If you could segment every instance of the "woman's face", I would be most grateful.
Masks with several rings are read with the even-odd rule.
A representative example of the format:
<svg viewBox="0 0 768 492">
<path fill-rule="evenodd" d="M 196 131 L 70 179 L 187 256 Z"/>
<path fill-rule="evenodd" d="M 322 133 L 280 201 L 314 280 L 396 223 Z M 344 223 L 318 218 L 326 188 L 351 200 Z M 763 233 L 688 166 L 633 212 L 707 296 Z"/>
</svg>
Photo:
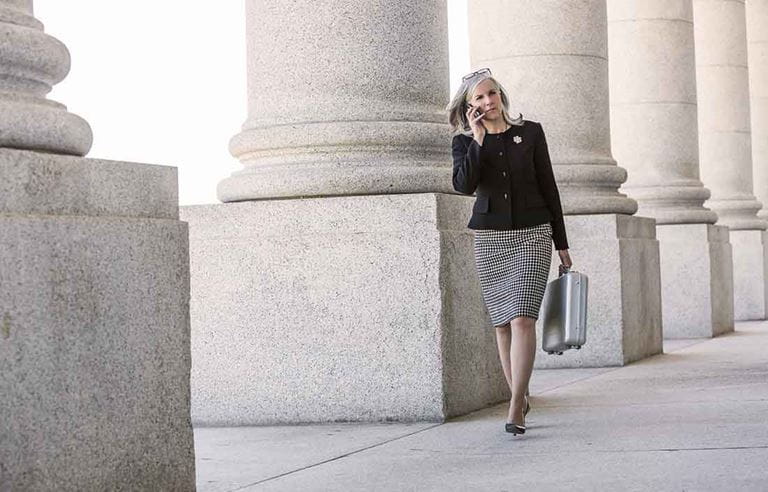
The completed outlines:
<svg viewBox="0 0 768 492">
<path fill-rule="evenodd" d="M 477 85 L 473 94 L 469 101 L 472 106 L 485 113 L 484 120 L 488 120 L 492 121 L 502 117 L 501 109 L 502 109 L 501 95 L 495 85 L 490 79 L 486 79 Z"/>
</svg>

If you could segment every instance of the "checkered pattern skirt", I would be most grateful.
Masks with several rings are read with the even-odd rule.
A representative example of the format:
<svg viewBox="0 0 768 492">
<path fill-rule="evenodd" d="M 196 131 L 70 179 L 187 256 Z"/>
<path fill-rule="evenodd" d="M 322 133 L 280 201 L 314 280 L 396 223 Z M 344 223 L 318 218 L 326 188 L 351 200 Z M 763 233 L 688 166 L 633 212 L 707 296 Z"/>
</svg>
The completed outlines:
<svg viewBox="0 0 768 492">
<path fill-rule="evenodd" d="M 476 230 L 474 241 L 475 259 L 484 301 L 494 326 L 504 325 L 516 317 L 523 316 L 538 319 L 539 311 L 547 283 L 552 255 L 552 230 L 549 223 L 513 230 Z"/>
</svg>

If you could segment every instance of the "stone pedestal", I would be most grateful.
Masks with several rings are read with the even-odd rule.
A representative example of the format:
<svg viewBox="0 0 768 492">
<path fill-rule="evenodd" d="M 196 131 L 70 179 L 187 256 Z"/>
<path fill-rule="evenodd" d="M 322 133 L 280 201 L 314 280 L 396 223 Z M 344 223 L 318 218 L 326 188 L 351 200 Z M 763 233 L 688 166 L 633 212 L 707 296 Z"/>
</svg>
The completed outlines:
<svg viewBox="0 0 768 492">
<path fill-rule="evenodd" d="M 589 276 L 587 343 L 579 350 L 570 350 L 561 355 L 549 355 L 541 351 L 541 326 L 537 322 L 537 353 L 535 367 L 540 368 L 620 366 L 662 352 L 661 290 L 659 276 L 659 247 L 655 234 L 655 221 L 649 218 L 620 215 L 582 216 L 566 216 L 566 222 L 575 270 L 585 273 Z M 549 278 L 553 278 L 558 274 L 555 261 Z"/>
<path fill-rule="evenodd" d="M 734 280 L 734 311 L 736 320 L 758 320 L 766 318 L 766 313 L 768 286 L 766 282 L 768 275 L 768 256 L 766 252 L 768 245 L 768 232 L 756 230 L 731 230 L 730 235 L 734 251 L 733 258 Z"/>
<path fill-rule="evenodd" d="M 189 415 L 189 279 L 186 225 L 178 220 L 176 169 L 7 149 L 0 150 L 0 416 L 0 490 L 103 490 L 120 488 L 140 490 L 194 490 L 195 482 L 192 430 Z"/>
<path fill-rule="evenodd" d="M 728 227 L 707 224 L 666 224 L 657 226 L 656 234 L 659 241 L 663 311 L 664 338 L 672 339 L 681 338 L 712 337 L 734 330 L 733 260 Z"/>
<path fill-rule="evenodd" d="M 438 421 L 485 407 L 509 397 L 496 349 L 495 334 L 483 306 L 474 263 L 472 233 L 466 227 L 473 198 L 443 194 L 403 194 L 245 202 L 228 204 L 182 207 L 181 215 L 190 225 L 192 355 L 192 415 L 195 425 L 252 425 L 309 422 L 358 421 Z"/>
<path fill-rule="evenodd" d="M 190 419 L 189 277 L 187 227 L 178 220 L 177 174 L 175 168 L 81 158 L 90 148 L 92 137 L 88 123 L 44 96 L 69 71 L 69 53 L 61 42 L 43 33 L 43 25 L 33 17 L 33 0 L 0 0 L 0 247 L 0 490 L 195 490 L 193 435 Z"/>
</svg>

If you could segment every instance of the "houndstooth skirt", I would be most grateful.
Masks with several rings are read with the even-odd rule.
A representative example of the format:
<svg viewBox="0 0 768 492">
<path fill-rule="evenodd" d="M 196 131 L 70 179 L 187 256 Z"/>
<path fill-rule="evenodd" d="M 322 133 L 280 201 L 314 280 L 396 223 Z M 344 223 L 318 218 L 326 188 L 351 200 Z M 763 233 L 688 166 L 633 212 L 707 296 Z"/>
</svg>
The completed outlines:
<svg viewBox="0 0 768 492">
<path fill-rule="evenodd" d="M 547 283 L 552 255 L 552 229 L 549 223 L 514 230 L 476 230 L 474 241 L 475 259 L 484 301 L 494 326 L 504 325 L 516 317 L 523 316 L 538 319 L 539 311 Z"/>
</svg>

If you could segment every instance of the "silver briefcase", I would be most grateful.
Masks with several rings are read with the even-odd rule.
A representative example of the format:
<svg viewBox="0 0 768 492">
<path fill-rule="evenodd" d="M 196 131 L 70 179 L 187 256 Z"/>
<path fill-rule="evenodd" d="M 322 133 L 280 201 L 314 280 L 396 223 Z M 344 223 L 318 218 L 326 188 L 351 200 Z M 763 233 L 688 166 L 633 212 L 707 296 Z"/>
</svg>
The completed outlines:
<svg viewBox="0 0 768 492">
<path fill-rule="evenodd" d="M 588 277 L 583 273 L 565 270 L 558 278 L 548 282 L 540 311 L 540 317 L 542 328 L 542 349 L 548 353 L 561 355 L 565 351 L 572 348 L 579 349 L 586 341 L 587 302 L 588 292 Z"/>
</svg>

